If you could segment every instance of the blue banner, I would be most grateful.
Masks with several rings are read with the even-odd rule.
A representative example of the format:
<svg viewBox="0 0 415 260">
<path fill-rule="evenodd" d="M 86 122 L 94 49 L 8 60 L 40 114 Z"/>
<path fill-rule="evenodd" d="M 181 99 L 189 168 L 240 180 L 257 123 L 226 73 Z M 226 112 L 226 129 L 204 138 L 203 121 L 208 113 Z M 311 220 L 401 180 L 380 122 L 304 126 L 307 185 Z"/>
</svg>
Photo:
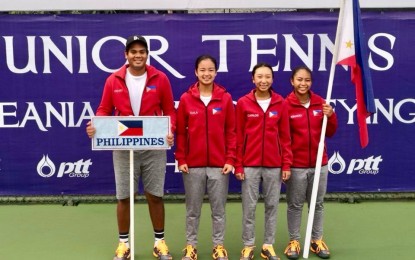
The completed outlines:
<svg viewBox="0 0 415 260">
<path fill-rule="evenodd" d="M 278 13 L 224 14 L 174 14 L 164 15 L 132 14 L 102 15 L 0 15 L 0 195 L 29 195 L 98 194 L 109 195 L 115 193 L 111 151 L 91 151 L 91 142 L 84 129 L 98 107 L 106 77 L 125 63 L 124 48 L 126 36 L 139 33 L 147 38 L 150 51 L 149 63 L 164 71 L 170 79 L 176 101 L 194 80 L 194 61 L 197 56 L 207 53 L 217 57 L 219 64 L 217 82 L 226 87 L 235 101 L 254 87 L 251 78 L 252 67 L 258 62 L 268 62 L 275 68 L 274 90 L 285 96 L 291 91 L 290 78 L 292 69 L 298 65 L 305 64 L 313 70 L 313 90 L 325 98 L 338 16 L 336 12 L 284 12 Z M 372 75 L 377 113 L 367 120 L 369 132 L 369 146 L 365 149 L 360 149 L 357 126 L 354 87 L 347 67 L 336 66 L 332 102 L 339 119 L 339 129 L 335 136 L 327 140 L 330 173 L 328 192 L 415 191 L 415 173 L 411 166 L 413 160 L 415 109 L 415 91 L 412 68 L 415 63 L 415 36 L 415 11 L 405 12 L 363 12 L 363 23 L 369 48 L 369 63 Z M 168 154 L 166 193 L 183 193 L 182 178 L 175 165 L 172 147 Z M 231 177 L 230 192 L 240 192 L 240 183 Z"/>
</svg>

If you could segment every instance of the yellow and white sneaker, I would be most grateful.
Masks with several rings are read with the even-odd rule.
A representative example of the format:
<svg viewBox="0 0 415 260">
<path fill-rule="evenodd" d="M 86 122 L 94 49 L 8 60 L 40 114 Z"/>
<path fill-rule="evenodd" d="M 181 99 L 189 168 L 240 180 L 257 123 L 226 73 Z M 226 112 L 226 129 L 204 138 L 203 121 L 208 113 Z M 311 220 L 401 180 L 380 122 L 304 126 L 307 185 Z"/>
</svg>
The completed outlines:
<svg viewBox="0 0 415 260">
<path fill-rule="evenodd" d="M 114 256 L 113 260 L 129 260 L 131 256 L 130 253 L 130 249 L 131 248 L 127 247 L 126 243 L 120 242 L 116 250 L 115 256 Z"/>
<path fill-rule="evenodd" d="M 223 245 L 216 245 L 213 249 L 213 251 L 212 258 L 216 260 L 228 260 L 228 257 L 227 252 Z"/>
<path fill-rule="evenodd" d="M 168 248 L 164 240 L 164 239 L 160 240 L 155 244 L 153 251 L 153 256 L 157 258 L 159 260 L 171 260 L 173 259 L 169 252 Z"/>
<path fill-rule="evenodd" d="M 254 257 L 254 246 L 246 246 L 242 249 L 241 253 L 240 260 L 252 260 Z"/>
<path fill-rule="evenodd" d="M 184 253 L 184 257 L 183 255 L 182 260 L 197 260 L 197 249 L 191 245 L 187 245 L 185 249 L 183 249 Z"/>
</svg>

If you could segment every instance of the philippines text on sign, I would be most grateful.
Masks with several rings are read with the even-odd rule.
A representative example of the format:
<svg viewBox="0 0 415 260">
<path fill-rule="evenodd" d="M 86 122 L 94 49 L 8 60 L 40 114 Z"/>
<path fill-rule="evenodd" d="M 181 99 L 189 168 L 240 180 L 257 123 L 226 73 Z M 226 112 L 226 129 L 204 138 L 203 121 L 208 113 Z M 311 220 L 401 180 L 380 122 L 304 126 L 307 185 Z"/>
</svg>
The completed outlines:
<svg viewBox="0 0 415 260">
<path fill-rule="evenodd" d="M 118 116 L 97 116 L 92 118 L 92 124 L 96 129 L 96 133 L 92 141 L 92 150 L 144 150 L 165 149 L 169 149 L 166 138 L 169 133 L 170 125 L 170 117 L 166 116 L 130 116 L 126 117 Z"/>
</svg>

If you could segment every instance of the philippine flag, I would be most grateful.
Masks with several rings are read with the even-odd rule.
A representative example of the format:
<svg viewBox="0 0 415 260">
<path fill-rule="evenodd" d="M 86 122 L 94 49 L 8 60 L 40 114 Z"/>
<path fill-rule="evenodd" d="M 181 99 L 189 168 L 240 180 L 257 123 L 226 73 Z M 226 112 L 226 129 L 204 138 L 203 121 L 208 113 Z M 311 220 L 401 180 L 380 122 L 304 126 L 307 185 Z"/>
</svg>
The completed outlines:
<svg viewBox="0 0 415 260">
<path fill-rule="evenodd" d="M 213 115 L 218 114 L 220 114 L 222 112 L 222 108 L 220 107 L 216 107 L 212 109 L 212 111 Z"/>
<path fill-rule="evenodd" d="M 146 92 L 156 92 L 156 86 L 152 85 L 153 86 L 147 86 L 146 88 Z"/>
<path fill-rule="evenodd" d="M 322 110 L 313 110 L 313 116 L 322 116 L 323 115 Z"/>
<path fill-rule="evenodd" d="M 376 112 L 371 77 L 368 64 L 367 45 L 363 35 L 363 30 L 361 18 L 360 8 L 358 0 L 343 0 L 340 10 L 339 28 L 340 32 L 337 32 L 338 36 L 338 42 L 339 46 L 338 53 L 337 64 L 350 66 L 351 72 L 351 80 L 354 84 L 356 89 L 357 115 L 357 120 L 359 127 L 360 142 L 362 148 L 366 147 L 369 141 L 366 120 L 367 117 Z"/>
<path fill-rule="evenodd" d="M 143 136 L 143 121 L 141 120 L 136 120 L 134 121 L 118 121 L 118 135 L 121 136 Z"/>
<path fill-rule="evenodd" d="M 273 118 L 278 116 L 278 112 L 276 111 L 270 111 L 269 114 L 269 118 Z"/>
</svg>

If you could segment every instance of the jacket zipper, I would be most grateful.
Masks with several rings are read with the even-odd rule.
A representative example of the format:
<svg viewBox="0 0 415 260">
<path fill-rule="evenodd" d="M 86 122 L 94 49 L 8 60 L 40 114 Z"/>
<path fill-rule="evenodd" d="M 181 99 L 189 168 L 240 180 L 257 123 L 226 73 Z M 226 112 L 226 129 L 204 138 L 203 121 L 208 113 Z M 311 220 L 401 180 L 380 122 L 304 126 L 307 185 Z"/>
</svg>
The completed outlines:
<svg viewBox="0 0 415 260">
<path fill-rule="evenodd" d="M 307 128 L 308 132 L 308 136 L 309 135 L 308 139 L 309 143 L 308 141 L 309 145 L 308 147 L 309 153 L 308 153 L 309 155 L 309 167 L 312 168 L 311 161 L 311 136 L 310 125 L 309 108 L 311 107 L 307 108 L 304 107 L 304 109 L 306 109 L 307 118 L 308 130 Z"/>
<path fill-rule="evenodd" d="M 208 107 L 209 103 L 206 107 L 205 105 L 205 114 L 206 136 L 206 155 L 207 165 L 205 166 L 209 166 L 210 165 L 209 154 L 209 146 L 208 129 Z"/>
</svg>

